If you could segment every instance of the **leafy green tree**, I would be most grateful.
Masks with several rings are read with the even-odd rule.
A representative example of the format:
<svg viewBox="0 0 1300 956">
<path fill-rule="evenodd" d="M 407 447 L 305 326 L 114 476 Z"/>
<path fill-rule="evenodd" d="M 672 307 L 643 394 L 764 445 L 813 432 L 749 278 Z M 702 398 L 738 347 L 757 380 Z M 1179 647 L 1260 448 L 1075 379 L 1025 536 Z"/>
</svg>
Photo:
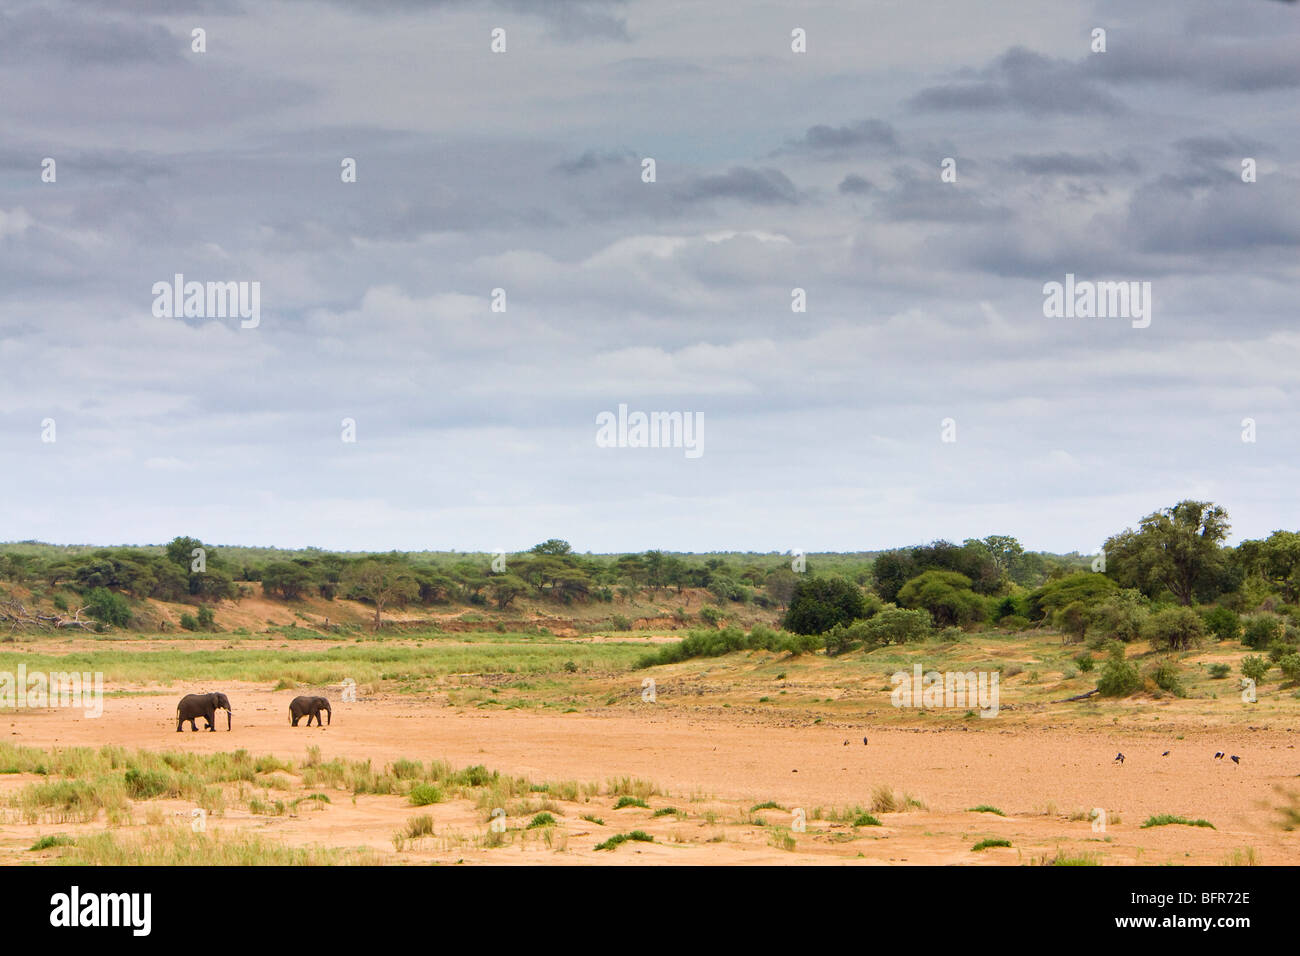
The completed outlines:
<svg viewBox="0 0 1300 956">
<path fill-rule="evenodd" d="M 1128 696 L 1142 687 L 1141 675 L 1136 665 L 1129 663 L 1125 658 L 1123 645 L 1118 645 L 1110 654 L 1098 678 L 1097 689 L 1102 696 L 1113 697 Z"/>
<path fill-rule="evenodd" d="M 1247 656 L 1240 662 L 1240 671 L 1243 676 L 1256 682 L 1256 684 L 1262 683 L 1271 667 L 1271 663 L 1265 658 L 1257 656 Z"/>
<path fill-rule="evenodd" d="M 126 626 L 130 619 L 130 608 L 125 598 L 121 595 L 102 587 L 89 590 L 85 597 L 86 601 L 85 610 L 93 618 L 103 624 L 118 626 Z"/>
<path fill-rule="evenodd" d="M 488 587 L 492 598 L 497 604 L 498 608 L 504 610 L 516 599 L 527 593 L 528 589 L 527 583 L 516 575 L 509 574 L 492 577 Z"/>
<path fill-rule="evenodd" d="M 1144 636 L 1148 639 L 1155 650 L 1166 650 L 1170 651 L 1183 650 L 1200 643 L 1204 635 L 1204 624 L 1200 615 L 1190 608 L 1184 607 L 1169 607 L 1154 613 L 1150 616 L 1144 629 Z"/>
<path fill-rule="evenodd" d="M 897 602 L 900 606 L 913 609 L 920 608 L 928 610 L 937 626 L 964 626 L 982 620 L 985 614 L 984 602 L 971 589 L 971 579 L 957 572 L 932 570 L 921 574 L 906 583 L 898 592 Z"/>
<path fill-rule="evenodd" d="M 314 583 L 311 575 L 305 568 L 293 562 L 283 561 L 277 561 L 267 564 L 262 571 L 262 581 L 264 593 L 276 595 L 286 600 L 294 600 L 300 598 Z"/>
<path fill-rule="evenodd" d="M 1241 631 L 1241 617 L 1234 611 L 1224 606 L 1217 606 L 1204 613 L 1204 622 L 1208 631 L 1220 641 L 1237 639 Z"/>
<path fill-rule="evenodd" d="M 1237 549 L 1244 566 L 1281 590 L 1283 599 L 1286 603 L 1295 603 L 1300 593 L 1300 533 L 1285 531 L 1275 531 L 1268 538 L 1261 541 L 1244 541 Z"/>
<path fill-rule="evenodd" d="M 1283 633 L 1283 621 L 1280 616 L 1272 613 L 1265 612 L 1246 618 L 1243 630 L 1242 641 L 1244 645 L 1253 649 L 1263 649 L 1267 647 Z"/>
<path fill-rule="evenodd" d="M 867 615 L 867 604 L 862 590 L 854 583 L 838 576 L 806 576 L 797 582 L 782 625 L 787 630 L 799 634 L 823 634 L 837 624 L 851 622 Z"/>
<path fill-rule="evenodd" d="M 350 595 L 371 602 L 375 608 L 375 628 L 382 626 L 382 610 L 392 606 L 401 606 L 417 598 L 419 591 L 418 585 L 409 568 L 394 562 L 366 558 L 349 567 L 344 576 L 344 584 Z"/>
<path fill-rule="evenodd" d="M 1089 627 L 1103 640 L 1116 640 L 1129 643 L 1141 637 L 1149 615 L 1145 601 L 1139 591 L 1131 589 L 1112 591 L 1102 600 L 1094 604 L 1086 611 Z"/>
<path fill-rule="evenodd" d="M 1140 589 L 1147 597 L 1157 598 L 1161 590 L 1168 590 L 1182 605 L 1190 605 L 1197 596 L 1212 598 L 1215 581 L 1222 573 L 1226 558 L 1221 545 L 1231 528 L 1226 510 L 1209 502 L 1187 500 L 1143 518 L 1137 531 L 1127 530 L 1108 539 L 1104 548 L 1107 560 L 1106 574 L 1122 586 Z"/>
<path fill-rule="evenodd" d="M 799 579 L 798 575 L 788 568 L 782 567 L 769 573 L 765 580 L 765 588 L 768 595 L 780 608 L 785 609 L 793 596 L 795 587 Z"/>
</svg>

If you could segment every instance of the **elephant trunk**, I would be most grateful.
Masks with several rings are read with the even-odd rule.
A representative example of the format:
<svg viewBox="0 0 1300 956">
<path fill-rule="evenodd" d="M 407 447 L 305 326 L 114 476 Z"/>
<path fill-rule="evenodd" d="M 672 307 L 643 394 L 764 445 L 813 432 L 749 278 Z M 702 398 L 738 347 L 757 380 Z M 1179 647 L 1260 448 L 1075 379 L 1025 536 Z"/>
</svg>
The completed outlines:
<svg viewBox="0 0 1300 956">
<path fill-rule="evenodd" d="M 232 712 L 228 707 L 227 711 L 228 721 L 228 733 L 231 729 L 232 720 Z"/>
<path fill-rule="evenodd" d="M 327 704 L 325 709 L 327 714 L 327 725 L 332 725 L 332 708 Z"/>
</svg>

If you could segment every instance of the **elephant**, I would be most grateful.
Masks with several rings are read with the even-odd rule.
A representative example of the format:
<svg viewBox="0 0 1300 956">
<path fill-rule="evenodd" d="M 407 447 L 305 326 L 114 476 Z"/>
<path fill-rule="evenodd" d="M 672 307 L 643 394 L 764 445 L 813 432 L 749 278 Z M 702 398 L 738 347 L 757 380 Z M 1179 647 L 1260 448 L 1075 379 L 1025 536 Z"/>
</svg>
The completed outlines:
<svg viewBox="0 0 1300 956">
<path fill-rule="evenodd" d="M 192 731 L 199 731 L 194 721 L 201 716 L 207 720 L 207 731 L 215 731 L 214 715 L 217 709 L 226 708 L 228 717 L 228 731 L 231 730 L 232 711 L 229 699 L 224 693 L 216 692 L 207 694 L 190 694 L 181 699 L 177 708 L 177 732 L 182 732 L 182 724 L 188 720 Z"/>
<path fill-rule="evenodd" d="M 332 710 L 329 702 L 325 697 L 317 696 L 298 696 L 290 704 L 289 710 L 292 726 L 298 726 L 299 720 L 305 715 L 308 719 L 308 726 L 310 726 L 312 718 L 316 720 L 317 726 L 321 726 L 320 714 L 323 709 L 326 713 L 329 721 L 332 725 Z"/>
</svg>

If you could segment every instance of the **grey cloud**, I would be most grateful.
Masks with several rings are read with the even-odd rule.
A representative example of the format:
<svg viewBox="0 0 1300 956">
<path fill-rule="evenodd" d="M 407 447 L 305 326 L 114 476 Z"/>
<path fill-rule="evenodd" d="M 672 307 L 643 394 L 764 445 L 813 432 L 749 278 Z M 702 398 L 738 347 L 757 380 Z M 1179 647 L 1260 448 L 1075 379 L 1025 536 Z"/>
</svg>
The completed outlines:
<svg viewBox="0 0 1300 956">
<path fill-rule="evenodd" d="M 785 174 L 774 168 L 755 168 L 736 166 L 721 174 L 697 176 L 690 179 L 675 190 L 675 199 L 685 203 L 705 202 L 716 199 L 731 199 L 763 205 L 784 204 L 798 204 L 800 196 L 797 188 Z"/>
<path fill-rule="evenodd" d="M 1141 172 L 1141 166 L 1132 157 L 1116 158 L 1106 154 L 1075 154 L 1060 152 L 1048 154 L 1016 154 L 1007 162 L 1011 169 L 1032 175 L 1087 176 L 1100 176 L 1123 173 L 1134 174 Z"/>
<path fill-rule="evenodd" d="M 926 88 L 910 99 L 910 105 L 922 110 L 953 111 L 1017 110 L 1031 115 L 1118 114 L 1125 112 L 1124 103 L 1094 85 L 1095 73 L 1080 63 L 1047 57 L 1022 47 L 1016 47 L 1007 51 L 970 81 L 941 84 Z"/>
</svg>

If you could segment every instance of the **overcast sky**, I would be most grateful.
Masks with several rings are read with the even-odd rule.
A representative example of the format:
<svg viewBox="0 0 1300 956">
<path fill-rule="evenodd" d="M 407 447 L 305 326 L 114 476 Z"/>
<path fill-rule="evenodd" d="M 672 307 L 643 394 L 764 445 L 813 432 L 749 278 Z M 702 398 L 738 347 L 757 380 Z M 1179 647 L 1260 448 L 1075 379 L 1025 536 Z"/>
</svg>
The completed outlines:
<svg viewBox="0 0 1300 956">
<path fill-rule="evenodd" d="M 0 540 L 153 543 L 186 533 L 213 543 L 365 549 L 521 549 L 555 535 L 583 550 L 858 550 L 1008 532 L 1033 549 L 1095 551 L 1107 536 L 1186 496 L 1217 501 L 1231 512 L 1234 540 L 1300 527 L 1296 413 L 1300 354 L 1300 5 L 1260 0 L 894 0 L 823 2 L 209 0 L 1 3 L 0 28 Z M 1149 328 L 1122 318 L 1045 318 L 1043 285 L 1077 279 L 1150 281 L 1154 303 Z M 619 407 L 703 414 L 703 450 L 597 447 L 596 416 Z M 260 282 L 262 319 L 154 317 L 153 284 L 185 280 Z M 343 158 L 357 160 L 357 182 L 341 182 Z M 940 181 L 943 158 L 956 159 L 957 182 Z M 791 52 L 793 29 L 807 31 L 807 53 Z M 1095 27 L 1106 28 L 1106 53 L 1090 51 Z M 791 311 L 793 288 L 806 289 L 807 312 Z M 56 159 L 56 182 L 41 182 L 43 158 Z M 207 53 L 191 51 L 193 28 L 205 29 Z M 506 30 L 506 53 L 490 52 L 495 27 Z M 1257 182 L 1242 182 L 1242 159 L 1256 160 Z M 490 310 L 494 288 L 506 290 L 506 312 Z M 356 442 L 342 441 L 342 419 L 356 420 Z M 1242 442 L 1243 418 L 1255 420 L 1257 441 Z M 641 181 L 645 157 L 656 160 L 656 182 Z M 945 418 L 955 420 L 956 442 L 940 440 Z"/>
</svg>

